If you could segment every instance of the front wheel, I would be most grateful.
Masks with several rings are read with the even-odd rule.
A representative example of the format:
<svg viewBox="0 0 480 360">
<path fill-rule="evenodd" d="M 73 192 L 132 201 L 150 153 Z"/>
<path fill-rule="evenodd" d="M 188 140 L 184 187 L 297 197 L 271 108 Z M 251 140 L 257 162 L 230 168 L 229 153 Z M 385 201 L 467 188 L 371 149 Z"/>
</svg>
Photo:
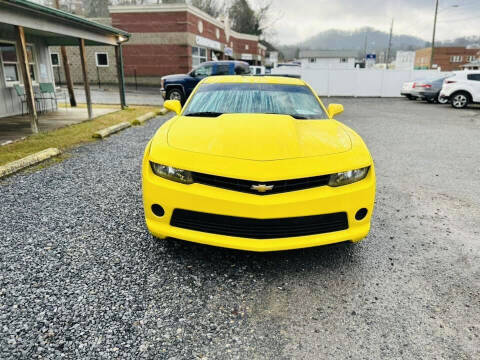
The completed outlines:
<svg viewBox="0 0 480 360">
<path fill-rule="evenodd" d="M 451 99 L 452 99 L 451 103 L 452 107 L 456 108 L 457 109 L 461 109 L 467 107 L 469 102 L 469 97 L 467 93 L 463 92 L 459 92 L 452 95 Z"/>
<path fill-rule="evenodd" d="M 169 89 L 166 96 L 167 98 L 167 100 L 177 100 L 181 102 L 183 105 L 184 101 L 184 97 L 183 93 L 180 89 L 176 88 L 172 88 L 174 89 Z"/>
</svg>

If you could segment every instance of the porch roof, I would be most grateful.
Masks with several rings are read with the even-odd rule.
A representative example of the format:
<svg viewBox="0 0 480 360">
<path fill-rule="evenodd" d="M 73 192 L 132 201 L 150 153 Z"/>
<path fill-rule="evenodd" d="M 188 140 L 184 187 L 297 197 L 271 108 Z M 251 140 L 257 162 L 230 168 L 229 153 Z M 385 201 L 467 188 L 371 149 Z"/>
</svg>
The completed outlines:
<svg viewBox="0 0 480 360">
<path fill-rule="evenodd" d="M 116 45 L 129 39 L 130 35 L 128 32 L 105 25 L 56 9 L 25 0 L 0 0 L 0 23 L 23 26 L 27 34 L 38 35 L 43 37 L 48 45 L 78 45 L 78 39 L 81 38 L 85 40 L 86 45 Z"/>
</svg>

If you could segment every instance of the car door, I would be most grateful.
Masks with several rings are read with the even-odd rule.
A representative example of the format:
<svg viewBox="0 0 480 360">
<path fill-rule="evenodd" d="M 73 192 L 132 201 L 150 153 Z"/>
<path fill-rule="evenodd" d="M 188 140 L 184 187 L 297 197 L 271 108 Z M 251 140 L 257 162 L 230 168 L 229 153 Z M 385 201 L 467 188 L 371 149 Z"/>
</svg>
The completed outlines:
<svg viewBox="0 0 480 360">
<path fill-rule="evenodd" d="M 480 73 L 477 73 L 473 74 L 468 74 L 467 77 L 468 82 L 471 89 L 472 89 L 471 94 L 472 92 L 473 101 L 476 102 L 480 102 Z"/>
<path fill-rule="evenodd" d="M 197 84 L 204 78 L 213 74 L 213 64 L 205 64 L 199 66 L 190 73 L 190 76 L 185 85 L 186 96 L 188 97 Z"/>
</svg>

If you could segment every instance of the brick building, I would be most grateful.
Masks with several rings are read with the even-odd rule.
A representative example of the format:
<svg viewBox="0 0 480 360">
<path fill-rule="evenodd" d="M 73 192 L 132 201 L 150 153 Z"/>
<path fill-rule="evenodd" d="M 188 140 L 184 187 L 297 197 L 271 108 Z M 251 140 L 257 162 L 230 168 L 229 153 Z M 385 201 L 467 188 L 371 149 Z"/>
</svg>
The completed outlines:
<svg viewBox="0 0 480 360">
<path fill-rule="evenodd" d="M 114 6 L 109 8 L 111 18 L 94 20 L 128 31 L 132 35 L 128 43 L 123 46 L 123 53 L 125 77 L 127 83 L 132 84 L 136 82 L 140 85 L 159 85 L 161 76 L 178 73 L 188 73 L 194 66 L 206 61 L 228 59 L 242 60 L 254 65 L 264 64 L 267 47 L 259 43 L 259 38 L 253 35 L 238 33 L 230 29 L 228 18 L 224 20 L 215 19 L 197 8 L 184 3 L 125 6 Z M 94 84 L 99 81 L 103 84 L 116 82 L 115 55 L 107 48 L 98 47 L 89 50 L 88 57 L 89 67 L 96 70 L 90 73 L 90 81 Z M 81 78 L 75 68 L 81 64 L 71 63 L 74 82 L 82 82 Z M 56 79 L 63 81 L 63 69 L 54 69 Z M 78 58 L 73 54 L 78 49 L 72 48 L 68 50 L 73 60 Z M 52 48 L 53 57 L 57 58 L 58 49 Z M 100 60 L 104 66 L 98 66 Z"/>
<path fill-rule="evenodd" d="M 472 61 L 480 57 L 480 49 L 468 49 L 464 47 L 436 47 L 434 53 L 434 58 L 433 60 L 434 68 L 440 67 L 442 71 L 449 71 L 462 70 L 461 66 Z M 427 69 L 431 68 L 430 60 L 431 58 L 431 48 L 424 48 L 416 51 L 415 58 L 415 69 Z"/>
</svg>

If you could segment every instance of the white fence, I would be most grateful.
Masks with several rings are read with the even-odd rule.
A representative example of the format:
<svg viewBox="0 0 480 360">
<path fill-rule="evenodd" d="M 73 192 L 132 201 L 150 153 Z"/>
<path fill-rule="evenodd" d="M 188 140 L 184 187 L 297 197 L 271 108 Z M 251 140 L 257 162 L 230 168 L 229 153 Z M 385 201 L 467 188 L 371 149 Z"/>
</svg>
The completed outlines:
<svg viewBox="0 0 480 360">
<path fill-rule="evenodd" d="M 333 69 L 309 67 L 282 67 L 272 69 L 272 74 L 291 74 L 300 75 L 302 79 L 309 83 L 320 96 L 342 96 L 365 97 L 399 97 L 403 82 L 425 79 L 432 79 L 437 78 L 445 74 L 435 70 L 395 70 L 373 69 Z"/>
</svg>

